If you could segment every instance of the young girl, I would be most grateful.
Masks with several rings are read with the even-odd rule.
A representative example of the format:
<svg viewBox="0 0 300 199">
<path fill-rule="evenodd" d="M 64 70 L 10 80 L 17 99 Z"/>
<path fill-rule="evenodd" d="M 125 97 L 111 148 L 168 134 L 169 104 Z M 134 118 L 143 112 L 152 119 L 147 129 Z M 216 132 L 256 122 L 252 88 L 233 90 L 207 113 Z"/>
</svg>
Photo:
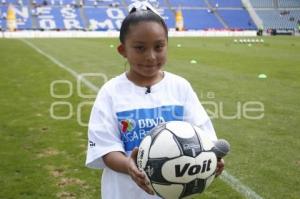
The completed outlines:
<svg viewBox="0 0 300 199">
<path fill-rule="evenodd" d="M 217 139 L 216 135 L 211 122 L 207 114 L 198 99 L 190 84 L 183 78 L 162 70 L 167 58 L 168 30 L 164 21 L 149 4 L 139 2 L 131 6 L 129 15 L 123 21 L 120 32 L 120 44 L 117 51 L 127 60 L 130 66 L 129 71 L 122 74 L 108 81 L 101 89 L 98 94 L 91 113 L 88 132 L 89 142 L 86 165 L 91 168 L 103 169 L 101 187 L 101 194 L 103 199 L 159 199 L 147 186 L 147 182 L 143 173 L 139 171 L 136 165 L 137 148 L 142 140 L 153 127 L 163 122 L 177 120 L 186 121 L 201 127 L 209 136 L 213 140 Z M 218 162 L 217 176 L 222 172 L 224 165 L 222 160 Z"/>
</svg>

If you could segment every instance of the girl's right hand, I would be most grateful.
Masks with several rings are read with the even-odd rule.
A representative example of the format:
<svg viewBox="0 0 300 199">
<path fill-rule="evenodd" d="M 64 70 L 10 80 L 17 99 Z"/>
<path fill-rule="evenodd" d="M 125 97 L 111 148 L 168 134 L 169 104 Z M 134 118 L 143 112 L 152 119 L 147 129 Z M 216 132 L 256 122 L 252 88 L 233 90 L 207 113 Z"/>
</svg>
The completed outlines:
<svg viewBox="0 0 300 199">
<path fill-rule="evenodd" d="M 138 151 L 138 148 L 134 148 L 132 152 L 130 157 L 128 157 L 128 173 L 136 184 L 146 192 L 151 195 L 154 195 L 154 192 L 146 185 L 149 185 L 150 182 L 147 180 L 145 174 L 138 169 L 136 163 Z"/>
</svg>

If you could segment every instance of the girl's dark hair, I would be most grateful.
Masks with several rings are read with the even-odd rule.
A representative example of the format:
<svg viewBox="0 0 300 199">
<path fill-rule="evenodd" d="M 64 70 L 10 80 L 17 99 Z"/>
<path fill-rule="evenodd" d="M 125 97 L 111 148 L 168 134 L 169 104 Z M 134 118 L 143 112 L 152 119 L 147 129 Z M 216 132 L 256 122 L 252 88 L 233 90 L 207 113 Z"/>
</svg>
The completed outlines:
<svg viewBox="0 0 300 199">
<path fill-rule="evenodd" d="M 119 38 L 121 43 L 125 43 L 125 39 L 129 31 L 131 25 L 135 25 L 141 22 L 156 22 L 162 25 L 165 31 L 167 39 L 168 37 L 168 29 L 166 24 L 164 20 L 158 15 L 152 11 L 150 10 L 132 10 L 126 17 L 123 21 L 120 29 L 120 33 Z"/>
</svg>

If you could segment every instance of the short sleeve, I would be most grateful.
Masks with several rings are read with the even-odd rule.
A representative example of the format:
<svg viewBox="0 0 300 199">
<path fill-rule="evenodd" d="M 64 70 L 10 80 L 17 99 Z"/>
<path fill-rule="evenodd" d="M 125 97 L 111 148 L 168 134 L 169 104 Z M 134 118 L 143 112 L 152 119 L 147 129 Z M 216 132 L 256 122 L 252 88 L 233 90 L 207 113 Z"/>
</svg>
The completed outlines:
<svg viewBox="0 0 300 199">
<path fill-rule="evenodd" d="M 113 151 L 119 151 L 124 152 L 124 147 L 119 135 L 118 127 L 117 122 L 114 116 L 113 112 L 112 103 L 112 99 L 108 93 L 105 89 L 101 89 L 97 97 L 91 112 L 88 128 L 88 147 L 86 161 L 86 166 L 92 168 L 100 169 L 105 167 L 102 157 L 106 154 Z"/>
<path fill-rule="evenodd" d="M 200 127 L 207 133 L 209 138 L 212 140 L 216 140 L 217 138 L 216 134 L 211 121 L 204 108 L 200 102 L 197 96 L 197 95 L 192 88 L 190 84 L 188 84 L 187 87 L 187 92 L 185 103 L 185 110 L 184 119 L 192 124 Z"/>
</svg>

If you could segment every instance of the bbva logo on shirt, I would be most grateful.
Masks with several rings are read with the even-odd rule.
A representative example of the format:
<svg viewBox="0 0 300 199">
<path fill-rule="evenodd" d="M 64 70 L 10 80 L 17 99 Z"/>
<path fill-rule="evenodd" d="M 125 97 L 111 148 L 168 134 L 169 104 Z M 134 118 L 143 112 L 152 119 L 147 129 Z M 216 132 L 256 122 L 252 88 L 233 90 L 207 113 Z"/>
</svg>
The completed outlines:
<svg viewBox="0 0 300 199">
<path fill-rule="evenodd" d="M 119 129 L 122 141 L 123 141 L 124 145 L 126 151 L 132 151 L 134 147 L 138 147 L 141 141 L 151 130 L 153 128 L 163 122 L 178 120 L 183 121 L 183 106 L 171 105 L 173 106 L 164 106 L 148 109 L 136 109 L 127 111 L 119 112 L 117 114 L 119 125 Z"/>
</svg>

